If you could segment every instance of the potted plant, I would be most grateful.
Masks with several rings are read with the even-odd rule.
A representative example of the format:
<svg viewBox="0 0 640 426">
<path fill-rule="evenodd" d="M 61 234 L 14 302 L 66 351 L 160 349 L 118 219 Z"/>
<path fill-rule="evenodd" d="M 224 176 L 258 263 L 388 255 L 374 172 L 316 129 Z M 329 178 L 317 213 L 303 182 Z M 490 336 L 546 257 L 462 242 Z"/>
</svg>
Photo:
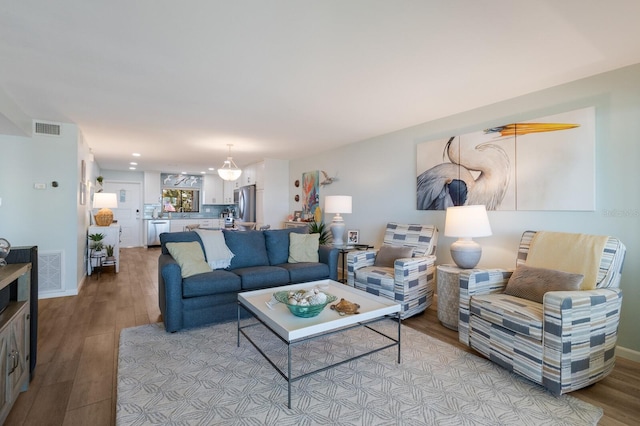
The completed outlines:
<svg viewBox="0 0 640 426">
<path fill-rule="evenodd" d="M 99 176 L 96 178 L 97 184 L 97 191 L 95 192 L 102 192 L 103 190 L 103 176 Z"/>
<path fill-rule="evenodd" d="M 114 246 L 112 245 L 107 245 L 105 246 L 106 252 L 106 256 L 107 254 L 106 260 L 109 261 L 113 261 L 115 260 L 114 253 Z"/>
<path fill-rule="evenodd" d="M 102 240 L 104 239 L 105 235 L 101 233 L 95 233 L 93 234 L 89 234 L 88 236 L 91 241 L 91 245 L 90 248 L 95 252 L 99 252 L 103 250 L 104 246 L 104 244 Z"/>
<path fill-rule="evenodd" d="M 319 240 L 319 245 L 325 245 L 331 243 L 332 239 L 332 235 L 330 231 L 327 226 L 322 222 L 318 222 L 314 221 L 309 223 L 309 233 L 311 234 L 316 233 L 320 233 Z"/>
</svg>

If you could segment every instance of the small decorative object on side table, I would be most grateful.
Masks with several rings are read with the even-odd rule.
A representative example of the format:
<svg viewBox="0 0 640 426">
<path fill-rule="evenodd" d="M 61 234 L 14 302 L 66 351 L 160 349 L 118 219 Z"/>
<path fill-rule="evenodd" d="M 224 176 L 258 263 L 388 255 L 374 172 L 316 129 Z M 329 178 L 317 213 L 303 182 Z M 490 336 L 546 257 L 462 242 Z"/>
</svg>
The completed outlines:
<svg viewBox="0 0 640 426">
<path fill-rule="evenodd" d="M 442 325 L 453 330 L 458 330 L 459 310 L 459 273 L 465 270 L 453 264 L 437 265 L 437 316 Z"/>
</svg>

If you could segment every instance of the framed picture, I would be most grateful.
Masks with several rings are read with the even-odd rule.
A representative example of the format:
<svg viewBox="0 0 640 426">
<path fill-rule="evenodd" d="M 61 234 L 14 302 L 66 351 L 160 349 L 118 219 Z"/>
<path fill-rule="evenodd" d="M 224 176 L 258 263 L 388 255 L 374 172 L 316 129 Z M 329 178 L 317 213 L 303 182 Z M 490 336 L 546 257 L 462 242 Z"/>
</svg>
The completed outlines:
<svg viewBox="0 0 640 426">
<path fill-rule="evenodd" d="M 81 205 L 85 205 L 86 203 L 86 194 L 87 190 L 86 185 L 84 181 L 80 182 L 79 194 L 80 198 L 80 203 Z"/>
<path fill-rule="evenodd" d="M 293 221 L 301 221 L 302 219 L 302 211 L 294 211 L 294 214 Z"/>
<path fill-rule="evenodd" d="M 347 235 L 348 240 L 348 244 L 358 244 L 359 242 L 359 230 L 348 230 Z"/>
</svg>

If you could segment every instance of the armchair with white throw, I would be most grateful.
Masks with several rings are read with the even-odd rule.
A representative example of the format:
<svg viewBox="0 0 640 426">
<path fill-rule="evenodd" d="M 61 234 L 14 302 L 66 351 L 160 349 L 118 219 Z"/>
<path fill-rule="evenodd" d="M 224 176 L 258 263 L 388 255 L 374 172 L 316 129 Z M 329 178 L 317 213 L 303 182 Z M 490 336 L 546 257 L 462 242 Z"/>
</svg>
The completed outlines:
<svg viewBox="0 0 640 426">
<path fill-rule="evenodd" d="M 545 387 L 557 395 L 580 389 L 606 377 L 613 368 L 622 297 L 619 287 L 626 248 L 621 242 L 613 237 L 541 231 L 526 231 L 520 241 L 515 270 L 468 270 L 460 273 L 459 340 L 503 367 Z"/>
<path fill-rule="evenodd" d="M 431 305 L 435 289 L 435 256 L 438 233 L 436 226 L 387 223 L 383 244 L 378 251 L 352 251 L 347 254 L 347 267 L 348 271 L 347 284 L 370 293 L 388 298 L 401 304 L 401 318 L 404 319 L 424 311 Z"/>
</svg>

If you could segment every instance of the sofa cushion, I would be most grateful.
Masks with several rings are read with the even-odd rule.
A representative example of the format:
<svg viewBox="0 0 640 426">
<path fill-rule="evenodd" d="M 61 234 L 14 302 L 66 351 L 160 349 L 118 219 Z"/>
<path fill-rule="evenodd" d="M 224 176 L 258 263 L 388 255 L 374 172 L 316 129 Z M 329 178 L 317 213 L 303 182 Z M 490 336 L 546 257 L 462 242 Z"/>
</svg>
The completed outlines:
<svg viewBox="0 0 640 426">
<path fill-rule="evenodd" d="M 378 252 L 374 261 L 374 265 L 379 267 L 383 267 L 394 268 L 394 263 L 396 259 L 404 258 L 408 258 L 412 257 L 413 252 L 413 248 L 411 247 L 398 246 L 382 245 Z"/>
<path fill-rule="evenodd" d="M 181 269 L 181 275 L 183 279 L 197 274 L 200 274 L 211 271 L 211 269 L 205 260 L 201 244 L 194 241 L 192 242 L 181 242 L 167 243 L 166 246 L 169 252 L 179 265 Z"/>
<path fill-rule="evenodd" d="M 195 241 L 201 243 L 200 237 L 196 233 L 192 232 L 170 232 L 166 233 L 160 233 L 161 248 L 162 254 L 170 254 L 166 247 L 166 243 L 177 242 L 191 242 Z"/>
<path fill-rule="evenodd" d="M 288 262 L 290 238 L 289 234 L 293 232 L 294 233 L 306 234 L 306 228 L 297 227 L 296 228 L 292 228 L 273 230 L 265 230 L 264 233 L 268 257 L 270 265 L 279 265 Z"/>
<path fill-rule="evenodd" d="M 488 294 L 490 295 L 473 296 L 470 301 L 470 311 L 472 315 L 476 315 L 496 326 L 501 326 L 513 332 L 541 341 L 542 337 L 543 306 L 542 304 L 525 299 L 503 294 Z"/>
<path fill-rule="evenodd" d="M 320 234 L 316 233 L 311 234 L 290 234 L 289 252 L 288 263 L 309 262 L 319 262 L 319 257 L 318 253 L 319 245 L 319 238 Z"/>
<path fill-rule="evenodd" d="M 239 276 L 231 272 L 223 270 L 215 270 L 203 273 L 189 277 L 183 279 L 182 286 L 183 297 L 187 298 L 194 297 L 240 291 L 241 287 L 241 280 Z"/>
<path fill-rule="evenodd" d="M 323 263 L 307 262 L 302 262 L 298 263 L 285 263 L 278 266 L 287 270 L 289 274 L 289 279 L 290 283 L 300 283 L 324 279 L 328 279 L 330 276 L 329 266 Z"/>
<path fill-rule="evenodd" d="M 543 268 L 528 266 L 523 264 L 518 266 L 510 278 L 504 291 L 504 294 L 527 299 L 539 303 L 543 303 L 544 293 L 551 291 L 579 291 L 585 275 Z"/>
<path fill-rule="evenodd" d="M 226 245 L 234 255 L 231 261 L 229 269 L 234 270 L 240 268 L 244 268 L 256 266 L 264 266 L 269 265 L 269 259 L 267 253 L 264 235 L 263 231 L 229 231 L 225 230 L 224 233 Z"/>
<path fill-rule="evenodd" d="M 286 269 L 274 266 L 255 266 L 253 267 L 249 267 L 236 269 L 232 272 L 236 274 L 241 278 L 241 286 L 242 290 L 251 290 L 276 286 L 285 285 L 289 283 L 289 274 Z"/>
</svg>

